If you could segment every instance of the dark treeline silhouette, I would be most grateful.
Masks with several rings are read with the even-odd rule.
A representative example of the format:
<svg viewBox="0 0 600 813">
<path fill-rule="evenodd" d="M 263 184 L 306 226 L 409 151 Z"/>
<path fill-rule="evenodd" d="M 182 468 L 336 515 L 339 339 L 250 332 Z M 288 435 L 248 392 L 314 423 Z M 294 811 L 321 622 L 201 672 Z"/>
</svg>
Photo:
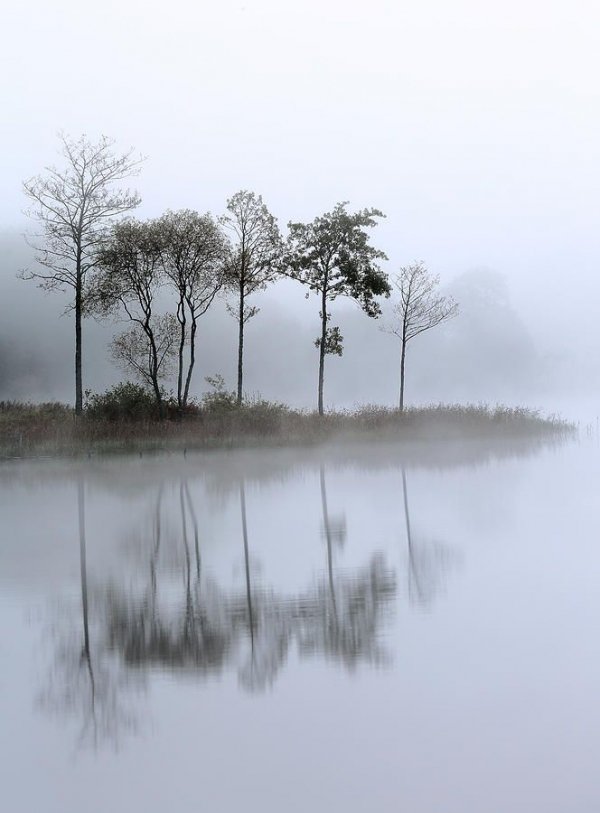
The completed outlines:
<svg viewBox="0 0 600 813">
<path fill-rule="evenodd" d="M 84 137 L 78 140 L 62 137 L 62 152 L 65 168 L 51 169 L 24 184 L 24 191 L 33 204 L 29 213 L 42 229 L 33 241 L 38 266 L 22 275 L 47 289 L 74 290 L 76 414 L 83 411 L 82 323 L 84 316 L 111 317 L 129 324 L 111 343 L 112 359 L 153 393 L 159 417 L 165 417 L 166 386 L 173 385 L 177 414 L 183 417 L 190 399 L 190 389 L 197 358 L 199 321 L 219 294 L 226 298 L 228 309 L 238 322 L 237 385 L 232 398 L 239 407 L 243 404 L 245 326 L 260 310 L 251 298 L 283 276 L 297 281 L 319 298 L 320 331 L 314 343 L 318 350 L 317 410 L 324 415 L 325 356 L 343 354 L 343 338 L 339 325 L 331 326 L 330 304 L 340 297 L 351 297 L 370 318 L 381 315 L 380 297 L 389 297 L 393 289 L 378 262 L 387 260 L 385 253 L 370 244 L 368 232 L 384 214 L 373 208 L 350 213 L 345 201 L 307 223 L 289 222 L 287 239 L 282 238 L 277 222 L 259 195 L 244 189 L 227 200 L 225 214 L 220 217 L 189 210 L 171 211 L 145 222 L 125 216 L 141 202 L 138 194 L 119 187 L 123 181 L 139 172 L 141 160 L 134 159 L 131 150 L 122 155 L 114 154 L 112 141 L 103 137 L 96 145 Z M 418 271 L 428 291 L 438 283 L 421 264 Z M 404 362 L 406 334 L 403 330 L 401 388 L 404 392 Z M 427 329 L 438 323 L 429 307 Z M 170 304 L 164 305 L 168 291 Z"/>
</svg>

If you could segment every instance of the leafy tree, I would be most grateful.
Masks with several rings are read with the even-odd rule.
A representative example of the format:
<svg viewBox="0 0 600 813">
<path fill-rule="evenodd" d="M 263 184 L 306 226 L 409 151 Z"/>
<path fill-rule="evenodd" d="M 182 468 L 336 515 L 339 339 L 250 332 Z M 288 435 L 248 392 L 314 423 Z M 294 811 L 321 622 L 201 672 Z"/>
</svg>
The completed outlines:
<svg viewBox="0 0 600 813">
<path fill-rule="evenodd" d="M 101 314 L 123 312 L 127 320 L 133 323 L 133 330 L 127 331 L 115 340 L 112 352 L 125 364 L 132 367 L 139 376 L 152 386 L 161 416 L 164 412 L 162 392 L 160 382 L 170 355 L 174 350 L 174 330 L 173 319 L 155 314 L 155 297 L 163 281 L 162 251 L 163 245 L 161 232 L 152 221 L 144 222 L 129 219 L 114 226 L 110 239 L 103 247 L 98 256 L 98 274 L 95 281 L 94 297 L 89 306 Z"/>
<path fill-rule="evenodd" d="M 173 372 L 173 365 L 179 331 L 176 317 L 169 313 L 154 317 L 151 327 L 152 342 L 147 331 L 137 325 L 122 332 L 113 338 L 110 345 L 111 356 L 126 371 L 132 370 L 139 380 L 156 392 L 155 384 L 164 380 Z M 157 398 L 159 405 L 161 399 Z"/>
<path fill-rule="evenodd" d="M 418 335 L 458 315 L 458 305 L 453 298 L 440 295 L 437 291 L 439 276 L 431 275 L 422 262 L 417 262 L 400 269 L 400 273 L 394 278 L 393 283 L 399 295 L 399 300 L 392 306 L 395 319 L 393 324 L 385 328 L 386 332 L 392 333 L 399 337 L 401 342 L 399 410 L 402 412 L 404 408 L 405 370 L 406 351 L 408 343 Z"/>
<path fill-rule="evenodd" d="M 113 152 L 114 141 L 104 136 L 96 144 L 83 135 L 77 140 L 61 134 L 62 155 L 65 160 L 65 168 L 47 167 L 44 175 L 35 176 L 24 183 L 24 192 L 31 202 L 28 214 L 40 224 L 41 231 L 29 240 L 36 253 L 36 259 L 42 270 L 21 272 L 22 278 L 38 280 L 41 287 L 47 290 L 73 290 L 73 301 L 70 307 L 75 314 L 75 409 L 78 415 L 83 407 L 82 363 L 82 323 L 87 293 L 87 279 L 89 272 L 96 264 L 99 250 L 105 242 L 109 225 L 114 218 L 135 208 L 140 202 L 140 195 L 127 189 L 117 189 L 114 185 L 139 173 L 141 159 L 134 158 L 132 149 L 120 155 Z"/>
<path fill-rule="evenodd" d="M 187 404 L 195 361 L 196 337 L 198 320 L 208 309 L 226 281 L 226 262 L 229 255 L 228 240 L 210 214 L 201 215 L 191 210 L 184 210 L 176 212 L 169 212 L 152 223 L 161 244 L 161 261 L 166 279 L 175 292 L 177 299 L 176 317 L 179 327 L 177 392 L 178 407 L 181 412 Z M 185 346 L 189 346 L 189 354 L 186 359 Z"/>
<path fill-rule="evenodd" d="M 266 288 L 267 284 L 276 280 L 282 249 L 281 235 L 275 217 L 269 212 L 260 195 L 242 189 L 227 201 L 228 214 L 221 218 L 221 222 L 233 236 L 234 244 L 228 270 L 230 287 L 235 291 L 237 298 L 236 304 L 227 306 L 230 313 L 237 320 L 239 328 L 238 345 L 237 403 L 241 406 L 243 395 L 243 367 L 244 329 L 247 322 L 259 312 L 259 307 L 247 305 L 247 299 L 253 294 Z"/>
<path fill-rule="evenodd" d="M 337 203 L 332 212 L 328 212 L 309 223 L 288 223 L 289 234 L 285 261 L 288 274 L 304 284 L 320 298 L 321 334 L 314 343 L 319 350 L 318 405 L 319 414 L 323 414 L 323 391 L 325 354 L 342 355 L 343 338 L 337 326 L 328 327 L 330 316 L 327 305 L 340 296 L 347 296 L 355 300 L 370 318 L 380 316 L 381 308 L 375 297 L 380 296 L 389 296 L 390 288 L 386 275 L 378 266 L 377 261 L 388 259 L 384 253 L 370 245 L 367 229 L 377 226 L 377 218 L 385 217 L 378 209 L 365 209 L 352 214 L 346 211 L 347 202 Z"/>
</svg>

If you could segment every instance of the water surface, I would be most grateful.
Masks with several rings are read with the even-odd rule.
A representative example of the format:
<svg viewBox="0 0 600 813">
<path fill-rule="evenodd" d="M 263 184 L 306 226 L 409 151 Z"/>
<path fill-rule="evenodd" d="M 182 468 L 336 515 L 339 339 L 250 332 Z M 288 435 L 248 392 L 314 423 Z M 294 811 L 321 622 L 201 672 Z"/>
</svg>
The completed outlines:
<svg viewBox="0 0 600 813">
<path fill-rule="evenodd" d="M 308 450 L 121 457 L 75 461 L 12 461 L 0 465 L 0 679 L 2 799 L 9 811 L 235 811 L 395 811 L 461 813 L 599 810 L 597 767 L 600 761 L 600 655 L 596 629 L 600 611 L 600 559 L 597 497 L 600 449 L 589 440 L 544 445 L 535 442 L 442 444 L 431 448 L 375 444 Z"/>
</svg>

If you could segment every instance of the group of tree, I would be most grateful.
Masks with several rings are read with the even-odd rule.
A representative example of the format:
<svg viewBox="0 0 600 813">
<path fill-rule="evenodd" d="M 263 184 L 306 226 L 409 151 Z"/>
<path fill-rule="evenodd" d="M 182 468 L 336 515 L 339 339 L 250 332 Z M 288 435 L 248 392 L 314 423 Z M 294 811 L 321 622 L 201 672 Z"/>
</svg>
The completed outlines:
<svg viewBox="0 0 600 813">
<path fill-rule="evenodd" d="M 439 281 L 419 262 L 401 269 L 391 282 L 379 264 L 388 257 L 369 242 L 369 232 L 384 215 L 375 208 L 349 213 L 346 201 L 308 223 L 290 222 L 285 240 L 261 196 L 243 189 L 228 200 L 222 218 L 185 209 L 142 222 L 128 214 L 140 204 L 139 194 L 120 187 L 123 181 L 138 174 L 143 160 L 130 151 L 116 154 L 113 141 L 103 136 L 97 144 L 83 136 L 76 140 L 62 135 L 63 169 L 48 167 L 44 173 L 24 183 L 24 190 L 32 205 L 29 213 L 41 228 L 30 240 L 38 265 L 22 277 L 36 280 L 45 290 L 72 290 L 71 306 L 75 317 L 75 413 L 83 409 L 82 324 L 84 316 L 119 317 L 131 324 L 112 340 L 112 356 L 152 389 L 162 414 L 164 393 L 163 381 L 175 372 L 177 405 L 182 414 L 188 402 L 196 359 L 198 323 L 220 293 L 226 296 L 228 310 L 238 323 L 237 378 L 237 403 L 242 405 L 245 325 L 259 312 L 251 297 L 282 276 L 295 279 L 318 297 L 321 330 L 315 342 L 319 355 L 318 380 L 318 412 L 324 413 L 325 355 L 343 355 L 343 338 L 338 325 L 331 325 L 331 303 L 339 297 L 351 297 L 370 318 L 381 316 L 381 299 L 396 290 L 399 296 L 393 307 L 394 323 L 386 328 L 401 340 L 400 391 L 399 408 L 403 411 L 406 348 L 409 340 L 457 314 L 457 304 L 436 292 Z M 164 311 L 165 292 L 169 294 L 170 310 Z"/>
</svg>

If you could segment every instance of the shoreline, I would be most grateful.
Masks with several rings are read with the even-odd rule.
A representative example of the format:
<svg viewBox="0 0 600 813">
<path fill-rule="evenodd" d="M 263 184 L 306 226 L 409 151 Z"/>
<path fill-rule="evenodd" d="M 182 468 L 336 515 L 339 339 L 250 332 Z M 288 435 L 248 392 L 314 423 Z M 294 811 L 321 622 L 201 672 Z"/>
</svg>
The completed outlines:
<svg viewBox="0 0 600 813">
<path fill-rule="evenodd" d="M 284 405 L 258 401 L 232 409 L 201 409 L 180 419 L 153 420 L 145 418 L 112 420 L 84 415 L 76 418 L 73 409 L 62 404 L 33 404 L 0 403 L 0 460 L 21 459 L 36 457 L 72 457 L 129 453 L 148 453 L 296 447 L 361 442 L 405 442 L 423 445 L 448 441 L 460 442 L 472 440 L 511 441 L 573 436 L 577 430 L 574 424 L 555 416 L 546 417 L 531 409 L 481 405 L 433 405 L 400 410 L 375 406 L 360 407 L 354 410 L 330 411 L 321 416 L 316 413 L 292 409 Z"/>
</svg>

